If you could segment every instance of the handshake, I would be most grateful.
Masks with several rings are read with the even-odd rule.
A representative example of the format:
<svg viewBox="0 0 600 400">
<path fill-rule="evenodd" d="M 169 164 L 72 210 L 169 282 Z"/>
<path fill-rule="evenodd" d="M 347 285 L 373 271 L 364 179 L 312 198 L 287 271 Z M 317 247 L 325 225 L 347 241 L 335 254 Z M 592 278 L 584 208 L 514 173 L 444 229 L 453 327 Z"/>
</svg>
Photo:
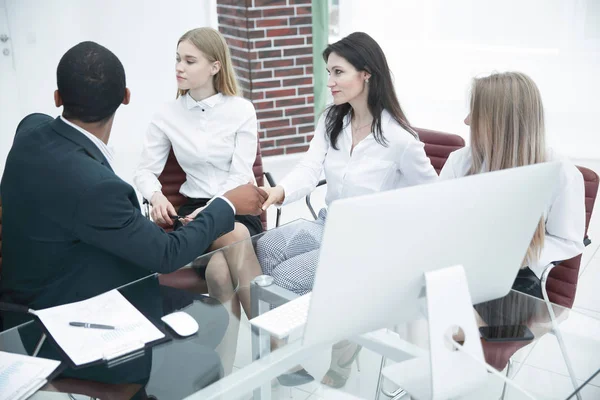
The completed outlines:
<svg viewBox="0 0 600 400">
<path fill-rule="evenodd" d="M 240 186 L 225 193 L 224 197 L 228 199 L 235 207 L 238 215 L 259 215 L 273 204 L 283 202 L 285 196 L 283 186 L 269 187 L 262 187 L 258 188 L 250 183 L 245 185 Z"/>
<path fill-rule="evenodd" d="M 223 196 L 232 203 L 236 210 L 236 215 L 260 215 L 263 211 L 263 204 L 268 198 L 268 193 L 264 190 L 250 183 L 242 185 L 226 192 Z"/>
<path fill-rule="evenodd" d="M 284 192 L 282 186 L 270 187 L 258 187 L 251 183 L 236 187 L 222 195 L 232 203 L 236 210 L 236 215 L 259 215 L 271 205 L 283 201 L 284 197 Z M 153 206 L 151 214 L 154 221 L 160 224 L 169 225 L 173 224 L 170 216 L 177 215 L 174 207 L 160 191 L 154 193 L 150 202 Z M 193 213 L 184 217 L 181 221 L 185 224 L 195 218 L 198 213 L 202 211 L 204 207 L 196 209 Z"/>
</svg>

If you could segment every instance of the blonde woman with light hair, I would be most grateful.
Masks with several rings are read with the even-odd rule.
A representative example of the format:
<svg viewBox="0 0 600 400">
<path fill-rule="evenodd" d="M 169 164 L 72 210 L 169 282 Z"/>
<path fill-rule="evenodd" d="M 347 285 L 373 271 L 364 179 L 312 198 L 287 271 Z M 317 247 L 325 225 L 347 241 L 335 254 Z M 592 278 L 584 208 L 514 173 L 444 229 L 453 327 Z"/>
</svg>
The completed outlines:
<svg viewBox="0 0 600 400">
<path fill-rule="evenodd" d="M 582 253 L 585 224 L 584 184 L 582 175 L 572 163 L 547 147 L 545 132 L 543 107 L 540 93 L 535 83 L 527 75 L 517 72 L 493 73 L 487 77 L 474 79 L 471 91 L 470 113 L 464 123 L 470 126 L 470 146 L 457 150 L 451 154 L 440 174 L 440 179 L 447 179 L 552 161 L 559 161 L 562 168 L 557 180 L 556 190 L 549 202 L 534 234 L 521 268 L 514 282 L 513 289 L 542 299 L 541 275 L 549 264 L 569 259 Z M 496 300 L 475 307 L 483 319 L 489 325 L 522 324 L 529 318 L 534 306 L 508 304 L 513 296 L 509 295 L 503 299 Z M 534 185 L 531 190 L 536 190 Z"/>
<path fill-rule="evenodd" d="M 258 142 L 256 113 L 253 104 L 240 96 L 229 49 L 223 36 L 215 29 L 204 27 L 188 31 L 178 40 L 175 69 L 178 89 L 176 99 L 168 102 L 154 114 L 147 131 L 140 163 L 134 177 L 135 186 L 152 205 L 151 219 L 162 225 L 173 225 L 176 230 L 193 219 L 212 199 L 237 186 L 255 182 L 253 168 Z M 252 248 L 237 245 L 235 249 L 214 255 L 206 268 L 195 268 L 205 283 L 208 293 L 231 308 L 231 313 L 239 319 L 241 310 L 238 297 L 246 311 L 250 315 L 249 280 L 262 272 Z M 158 177 L 162 173 L 171 147 L 186 176 L 186 180 L 180 188 L 180 193 L 186 197 L 186 201 L 177 211 L 164 195 Z M 212 251 L 246 239 L 263 231 L 262 224 L 259 217 L 250 215 L 236 215 L 234 230 L 214 241 L 208 250 Z M 235 263 L 235 268 L 228 267 Z"/>
</svg>

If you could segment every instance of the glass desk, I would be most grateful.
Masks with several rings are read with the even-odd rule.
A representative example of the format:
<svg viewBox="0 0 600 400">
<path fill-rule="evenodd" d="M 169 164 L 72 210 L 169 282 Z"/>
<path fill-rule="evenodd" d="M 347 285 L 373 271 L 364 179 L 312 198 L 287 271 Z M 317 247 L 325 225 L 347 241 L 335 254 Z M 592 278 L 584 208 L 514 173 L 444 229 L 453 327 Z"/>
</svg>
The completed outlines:
<svg viewBox="0 0 600 400">
<path fill-rule="evenodd" d="M 319 383 L 330 364 L 331 347 L 305 348 L 302 344 L 302 333 L 295 334 L 272 350 L 269 335 L 252 327 L 242 309 L 241 316 L 226 298 L 217 299 L 198 294 L 196 288 L 177 289 L 159 285 L 159 276 L 154 274 L 118 289 L 126 298 L 157 325 L 165 328 L 160 317 L 176 310 L 184 310 L 196 319 L 200 327 L 198 334 L 188 338 L 177 338 L 157 346 L 134 359 L 96 371 L 67 370 L 43 389 L 110 399 L 140 398 L 175 399 L 253 399 L 400 398 L 405 394 L 393 382 L 381 377 L 380 371 L 408 358 L 427 354 L 427 319 L 349 339 L 362 345 L 360 373 L 354 363 L 349 379 L 342 389 L 334 389 Z M 527 307 L 529 316 L 524 322 L 535 335 L 534 341 L 517 343 L 510 349 L 483 344 L 487 362 L 502 364 L 501 359 L 513 353 L 509 375 L 514 382 L 536 398 L 550 399 L 596 399 L 600 398 L 600 321 L 566 308 L 551 306 L 556 317 L 553 324 L 546 302 L 517 292 L 511 294 L 516 300 L 509 311 L 498 311 L 509 316 Z M 242 272 L 256 261 L 248 251 L 254 249 L 263 234 L 201 257 L 184 268 L 196 270 L 227 260 L 230 268 L 237 268 L 232 286 L 239 299 L 250 293 L 252 315 L 259 315 L 298 296 L 274 284 L 262 286 Z M 28 322 L 0 333 L 0 350 L 31 355 L 43 333 L 36 322 Z M 462 398 L 468 399 L 501 398 L 503 391 L 505 399 L 524 399 L 529 398 L 510 386 L 504 387 L 504 381 L 489 373 L 485 384 Z M 301 364 L 316 380 L 296 387 L 282 386 L 276 378 Z M 283 226 L 277 230 L 295 230 L 301 223 L 316 227 L 313 222 L 300 220 Z M 45 343 L 39 355 L 57 359 L 49 343 Z M 394 325 L 390 315 L 390 328 Z"/>
</svg>

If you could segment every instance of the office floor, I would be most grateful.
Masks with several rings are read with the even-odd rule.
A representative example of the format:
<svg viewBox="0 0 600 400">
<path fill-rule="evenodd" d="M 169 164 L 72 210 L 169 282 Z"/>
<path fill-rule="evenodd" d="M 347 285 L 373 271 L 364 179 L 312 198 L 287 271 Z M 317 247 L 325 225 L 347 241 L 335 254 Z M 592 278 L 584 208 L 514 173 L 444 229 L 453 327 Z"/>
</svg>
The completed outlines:
<svg viewBox="0 0 600 400">
<path fill-rule="evenodd" d="M 342 391 L 330 389 L 318 382 L 327 370 L 329 363 L 329 354 L 323 354 L 303 366 L 317 378 L 315 382 L 290 389 L 273 384 L 274 399 L 299 399 L 306 400 L 356 398 L 372 399 L 374 396 L 381 359 L 377 354 L 363 350 L 360 354 L 361 373 L 357 373 L 355 363 L 350 378 Z M 551 352 L 556 350 L 556 344 L 551 342 L 554 338 L 549 336 L 541 341 L 529 355 L 524 351 L 518 352 L 514 358 L 524 364 L 515 379 L 519 382 L 534 381 L 543 389 L 539 394 L 545 398 L 552 399 L 561 387 L 570 387 L 570 381 L 564 365 L 550 362 L 558 358 Z M 600 280 L 600 202 L 597 202 L 597 208 L 590 225 L 588 234 L 593 243 L 584 251 L 580 272 L 580 278 L 576 298 L 573 309 L 600 321 Z M 272 173 L 276 181 L 282 179 L 298 160 L 298 156 L 264 158 L 265 170 Z M 238 341 L 238 353 L 234 362 L 234 370 L 246 364 L 250 356 L 249 326 L 246 320 L 242 320 Z M 281 223 L 288 222 L 300 218 L 312 219 L 304 201 L 299 201 L 283 208 Z M 582 393 L 584 399 L 600 399 L 600 378 L 596 378 Z M 592 327 L 574 319 L 570 319 L 568 328 L 574 333 L 580 332 L 589 337 L 589 330 L 598 328 L 597 323 Z M 574 363 L 584 364 L 589 357 L 588 350 L 592 343 L 582 342 L 579 351 L 573 351 Z M 576 164 L 590 168 L 600 175 L 600 159 L 598 160 L 575 160 Z M 313 203 L 317 211 L 324 205 L 324 188 L 319 188 L 313 195 Z M 269 213 L 269 226 L 275 226 L 275 213 L 272 209 Z M 499 398 L 501 391 L 501 386 L 496 384 Z M 600 332 L 595 336 L 600 337 Z"/>
</svg>

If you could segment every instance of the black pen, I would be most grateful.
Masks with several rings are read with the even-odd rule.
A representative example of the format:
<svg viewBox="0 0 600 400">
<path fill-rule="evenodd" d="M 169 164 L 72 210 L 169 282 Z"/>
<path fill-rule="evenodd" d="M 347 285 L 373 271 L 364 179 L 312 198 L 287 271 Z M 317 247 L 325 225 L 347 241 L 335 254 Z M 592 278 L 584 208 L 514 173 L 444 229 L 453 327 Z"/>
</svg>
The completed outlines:
<svg viewBox="0 0 600 400">
<path fill-rule="evenodd" d="M 70 326 L 87 328 L 100 329 L 116 329 L 114 326 L 98 324 L 81 322 L 69 322 Z"/>
</svg>

